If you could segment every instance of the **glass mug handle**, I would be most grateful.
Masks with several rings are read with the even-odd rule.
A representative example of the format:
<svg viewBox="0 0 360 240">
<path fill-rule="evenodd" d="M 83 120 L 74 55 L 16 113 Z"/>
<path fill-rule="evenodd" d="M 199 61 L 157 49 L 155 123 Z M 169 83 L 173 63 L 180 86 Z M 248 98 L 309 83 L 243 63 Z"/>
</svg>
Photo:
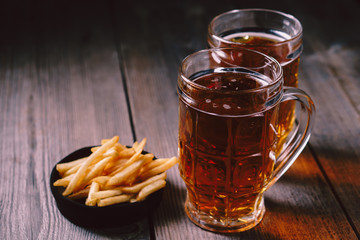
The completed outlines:
<svg viewBox="0 0 360 240">
<path fill-rule="evenodd" d="M 270 188 L 288 169 L 293 163 L 300 154 L 306 145 L 309 140 L 311 134 L 311 130 L 313 126 L 315 117 L 315 107 L 313 102 L 311 98 L 305 92 L 300 89 L 292 87 L 286 87 L 285 85 L 283 97 L 281 101 L 282 102 L 293 100 L 300 102 L 300 114 L 299 119 L 297 116 L 298 124 L 292 135 L 288 137 L 290 139 L 288 143 L 277 158 L 275 165 L 277 165 L 274 170 L 271 177 L 269 182 L 266 187 L 266 189 Z"/>
</svg>

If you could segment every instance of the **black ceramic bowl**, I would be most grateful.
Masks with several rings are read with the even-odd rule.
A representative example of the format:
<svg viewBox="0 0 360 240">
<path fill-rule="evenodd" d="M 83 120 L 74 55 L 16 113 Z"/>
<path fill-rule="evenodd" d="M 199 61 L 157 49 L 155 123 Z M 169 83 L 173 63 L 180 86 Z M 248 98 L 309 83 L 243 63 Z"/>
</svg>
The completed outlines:
<svg viewBox="0 0 360 240">
<path fill-rule="evenodd" d="M 65 188 L 61 187 L 57 187 L 53 186 L 53 183 L 60 178 L 55 166 L 51 172 L 50 181 L 50 187 L 58 208 L 62 215 L 75 224 L 79 226 L 93 228 L 119 227 L 120 226 L 130 224 L 141 219 L 146 217 L 154 211 L 158 206 L 162 197 L 164 189 L 161 189 L 148 196 L 144 201 L 132 203 L 122 203 L 103 207 L 91 206 L 87 206 L 82 202 L 77 201 L 66 198 L 61 194 Z M 59 163 L 69 162 L 84 157 L 91 155 L 91 147 L 86 147 L 75 151 L 64 158 Z M 144 151 L 143 154 L 148 153 Z"/>
</svg>

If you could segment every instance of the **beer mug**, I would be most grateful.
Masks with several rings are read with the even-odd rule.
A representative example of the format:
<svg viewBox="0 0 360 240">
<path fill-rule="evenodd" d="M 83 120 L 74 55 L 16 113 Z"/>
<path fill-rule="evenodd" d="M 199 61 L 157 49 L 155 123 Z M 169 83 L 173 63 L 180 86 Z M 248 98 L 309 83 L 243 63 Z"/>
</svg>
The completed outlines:
<svg viewBox="0 0 360 240">
<path fill-rule="evenodd" d="M 274 58 L 281 64 L 283 69 L 284 86 L 298 87 L 298 71 L 300 59 L 300 55 L 302 51 L 302 26 L 299 20 L 294 17 L 294 16 L 277 11 L 264 9 L 240 9 L 223 13 L 213 18 L 208 27 L 208 45 L 211 47 L 237 47 L 252 49 L 261 52 Z M 280 105 L 279 128 L 278 130 L 279 140 L 277 153 L 281 153 L 280 152 L 287 139 L 288 134 L 290 133 L 294 125 L 295 115 L 295 104 L 292 102 L 287 102 Z"/>
<path fill-rule="evenodd" d="M 283 71 L 281 66 L 275 59 L 257 51 L 238 48 L 211 48 L 191 54 L 182 61 L 178 76 L 179 116 L 179 168 L 180 174 L 187 187 L 187 198 L 185 204 L 185 211 L 192 222 L 205 229 L 217 232 L 239 232 L 253 227 L 262 220 L 265 210 L 263 195 L 266 190 L 279 179 L 295 160 L 308 142 L 315 115 L 314 105 L 310 97 L 300 89 L 283 86 Z M 276 150 L 278 141 L 279 115 L 279 107 L 282 102 L 299 102 L 301 107 L 296 128 L 291 134 L 290 141 L 277 157 Z"/>
</svg>

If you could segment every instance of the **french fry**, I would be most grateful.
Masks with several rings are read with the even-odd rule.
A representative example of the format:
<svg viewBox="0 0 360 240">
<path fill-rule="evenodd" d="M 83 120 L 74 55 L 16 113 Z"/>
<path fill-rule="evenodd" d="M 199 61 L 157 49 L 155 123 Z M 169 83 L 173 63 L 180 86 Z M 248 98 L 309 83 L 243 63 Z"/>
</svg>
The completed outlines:
<svg viewBox="0 0 360 240">
<path fill-rule="evenodd" d="M 116 175 L 121 172 L 121 171 L 129 166 L 135 162 L 138 161 L 139 158 L 141 154 L 141 151 L 139 151 L 134 154 L 133 154 L 129 160 L 125 162 L 123 166 L 118 169 L 117 171 L 112 174 L 113 175 L 115 176 Z"/>
<path fill-rule="evenodd" d="M 103 155 L 104 158 L 109 157 L 111 157 L 115 159 L 116 158 L 118 158 L 119 154 L 120 153 L 116 150 L 115 146 L 106 151 Z"/>
<path fill-rule="evenodd" d="M 119 152 L 119 158 L 128 158 L 133 156 L 136 152 L 134 148 L 126 148 Z"/>
<path fill-rule="evenodd" d="M 69 184 L 63 193 L 64 196 L 68 195 L 77 190 L 77 188 L 81 183 L 82 179 L 86 176 L 85 175 L 86 170 L 93 160 L 102 155 L 106 150 L 110 148 L 118 141 L 119 137 L 115 136 L 109 141 L 108 141 L 103 145 L 95 152 L 90 155 L 85 161 L 80 164 L 82 164 L 78 171 L 77 171 L 75 175 L 71 180 Z"/>
<path fill-rule="evenodd" d="M 132 185 L 136 180 L 138 176 L 141 172 L 141 169 L 143 165 L 149 163 L 147 162 L 151 162 L 154 157 L 153 154 L 147 154 L 145 155 L 141 155 L 139 161 L 142 161 L 142 163 L 140 167 L 132 174 L 125 180 L 123 184 L 128 185 Z"/>
<path fill-rule="evenodd" d="M 164 163 L 154 168 L 152 168 L 141 174 L 140 179 L 146 179 L 150 177 L 158 174 L 167 170 L 172 167 L 176 164 L 178 163 L 178 159 L 175 157 L 173 157 L 168 160 L 170 161 L 167 161 Z"/>
<path fill-rule="evenodd" d="M 126 147 L 123 145 L 117 142 L 114 146 L 113 149 L 115 149 L 117 152 L 121 152 L 120 151 L 125 149 Z M 94 152 L 100 148 L 102 146 L 95 146 L 97 147 L 92 147 L 91 150 L 91 152 Z M 105 144 L 103 143 L 108 142 L 103 140 L 102 139 L 102 144 Z"/>
<path fill-rule="evenodd" d="M 128 159 L 118 159 L 115 161 L 110 161 L 106 166 L 104 170 L 104 173 L 110 176 L 116 175 L 115 174 L 115 172 L 123 166 Z"/>
<path fill-rule="evenodd" d="M 118 142 L 115 144 L 115 149 L 119 152 L 122 150 L 126 149 L 127 147 L 123 145 Z"/>
<path fill-rule="evenodd" d="M 120 190 L 125 193 L 136 193 L 140 192 L 141 189 L 150 184 L 158 180 L 165 180 L 166 178 L 166 172 L 164 172 L 160 174 L 152 177 L 144 181 L 139 183 L 132 186 L 122 187 L 120 187 Z"/>
<path fill-rule="evenodd" d="M 102 199 L 111 197 L 119 195 L 123 194 L 121 193 L 123 192 L 119 189 L 113 189 L 109 190 L 104 190 L 93 193 L 91 197 L 93 199 Z"/>
<path fill-rule="evenodd" d="M 141 154 L 142 153 L 142 149 L 140 147 L 133 156 L 127 161 L 125 163 L 123 167 L 125 168 L 130 166 L 132 164 L 140 159 L 142 160 L 144 159 L 143 156 L 146 156 Z M 146 158 L 150 157 L 150 155 L 145 155 L 147 156 Z M 151 153 L 152 157 L 151 160 L 154 157 Z"/>
<path fill-rule="evenodd" d="M 127 202 L 134 196 L 132 195 L 124 195 L 126 194 L 122 195 L 106 198 L 104 199 L 100 199 L 97 204 L 100 207 L 102 207 L 119 203 Z"/>
<path fill-rule="evenodd" d="M 100 147 L 101 146 L 95 146 L 97 147 L 92 147 L 91 150 L 92 153 L 96 152 Z"/>
<path fill-rule="evenodd" d="M 150 161 L 151 163 L 154 158 L 154 155 L 152 153 L 148 153 L 144 155 L 141 155 L 141 158 L 146 158 L 147 160 L 145 164 L 148 164 Z"/>
<path fill-rule="evenodd" d="M 91 179 L 100 175 L 104 169 L 108 162 L 112 160 L 112 157 L 107 157 L 96 163 L 96 164 L 86 176 L 83 181 L 83 184 L 87 184 Z"/>
<path fill-rule="evenodd" d="M 85 161 L 87 157 L 83 157 L 85 158 L 80 158 L 80 159 L 69 162 L 64 163 L 60 163 L 56 165 L 56 169 L 59 173 L 61 175 L 68 170 L 80 164 Z"/>
<path fill-rule="evenodd" d="M 101 146 L 91 148 L 91 152 L 90 156 L 72 161 L 72 162 L 58 164 L 56 168 L 60 174 L 61 178 L 54 182 L 53 186 L 64 187 L 65 191 L 62 194 L 70 199 L 78 199 L 85 198 L 85 204 L 89 206 L 97 206 L 101 207 L 124 202 L 131 202 L 142 201 L 152 193 L 166 186 L 166 171 L 178 162 L 177 157 L 169 158 L 161 158 L 153 161 L 154 155 L 150 153 L 142 154 L 146 143 L 146 138 L 139 142 L 134 142 L 132 147 L 126 147 L 118 142 L 120 137 L 116 136 L 110 139 L 101 139 Z"/>
<path fill-rule="evenodd" d="M 102 139 L 101 141 L 101 145 L 103 145 L 107 142 L 111 140 L 112 139 Z"/>
<path fill-rule="evenodd" d="M 83 189 L 77 192 L 75 192 L 68 196 L 68 198 L 73 200 L 82 199 L 88 197 L 88 196 L 90 189 L 91 188 L 87 188 Z"/>
<path fill-rule="evenodd" d="M 63 178 L 59 179 L 53 183 L 54 186 L 58 186 L 59 188 L 59 186 L 66 187 L 69 183 L 72 178 L 73 176 L 74 178 L 74 174 L 67 176 Z"/>
<path fill-rule="evenodd" d="M 107 182 L 110 178 L 110 176 L 100 176 L 96 177 L 90 180 L 90 183 L 95 182 L 97 182 L 101 187 L 101 188 L 106 185 Z"/>
<path fill-rule="evenodd" d="M 113 159 L 116 159 L 121 157 L 130 155 L 131 157 L 135 152 L 136 151 L 132 149 L 125 152 L 123 152 L 120 156 L 120 152 L 127 149 L 127 148 L 119 143 L 116 143 L 113 147 L 109 149 L 104 153 L 102 157 L 104 158 L 107 157 L 113 157 Z M 91 148 L 91 151 L 94 152 L 100 148 L 100 146 L 95 147 Z"/>
<path fill-rule="evenodd" d="M 123 149 L 123 148 L 127 148 L 126 147 L 118 142 L 114 145 Z M 102 139 L 101 141 L 101 145 L 102 145 L 109 141 L 110 140 L 112 139 Z"/>
<path fill-rule="evenodd" d="M 121 169 L 118 173 L 111 177 L 107 183 L 108 186 L 115 185 L 119 185 L 122 183 L 133 174 L 134 174 L 139 171 L 141 167 L 146 160 L 147 159 L 144 159 L 137 161 Z M 127 163 L 126 161 L 125 165 Z"/>
<path fill-rule="evenodd" d="M 62 177 L 65 177 L 73 174 L 76 173 L 81 166 L 81 164 L 79 164 L 75 166 L 67 170 L 67 171 L 62 174 Z"/>
<path fill-rule="evenodd" d="M 169 158 L 161 158 L 157 159 L 155 161 L 151 161 L 143 165 L 142 170 L 141 168 L 141 173 L 148 171 L 151 169 L 155 168 L 161 165 L 167 163 L 165 162 L 169 161 Z"/>
<path fill-rule="evenodd" d="M 147 139 L 145 137 L 143 140 L 134 147 L 133 145 L 133 149 L 134 148 L 136 152 L 140 152 L 138 151 L 142 152 L 146 144 Z"/>
<path fill-rule="evenodd" d="M 132 146 L 133 149 L 134 147 L 134 149 L 140 144 L 136 141 L 135 141 Z"/>
<path fill-rule="evenodd" d="M 159 190 L 160 189 L 165 187 L 166 185 L 166 181 L 161 179 L 160 179 L 148 185 L 141 189 L 141 190 L 134 201 L 133 199 L 132 202 L 136 201 L 140 201 L 144 200 L 147 196 L 154 192 Z"/>
<path fill-rule="evenodd" d="M 92 184 L 91 184 L 87 199 L 86 198 L 85 205 L 91 206 L 95 206 L 97 202 L 97 199 L 93 198 L 92 195 L 97 192 L 99 191 L 99 184 L 96 182 L 92 182 Z"/>
</svg>

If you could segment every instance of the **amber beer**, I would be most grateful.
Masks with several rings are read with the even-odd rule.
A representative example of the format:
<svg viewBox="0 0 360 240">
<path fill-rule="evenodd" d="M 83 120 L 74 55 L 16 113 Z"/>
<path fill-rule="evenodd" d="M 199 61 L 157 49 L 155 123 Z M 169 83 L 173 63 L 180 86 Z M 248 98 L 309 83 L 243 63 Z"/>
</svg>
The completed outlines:
<svg viewBox="0 0 360 240">
<path fill-rule="evenodd" d="M 205 229 L 218 232 L 234 232 L 243 231 L 252 227 L 261 221 L 265 211 L 263 196 L 264 191 L 282 175 L 295 159 L 308 140 L 312 108 L 303 107 L 308 115 L 309 122 L 305 123 L 300 121 L 299 126 L 300 130 L 286 148 L 279 158 L 276 157 L 278 118 L 280 103 L 290 100 L 295 96 L 305 102 L 304 106 L 312 106 L 311 100 L 307 95 L 292 88 L 283 90 L 282 69 L 278 62 L 262 53 L 245 49 L 226 48 L 214 49 L 198 51 L 184 59 L 181 66 L 178 79 L 179 109 L 179 171 L 186 185 L 188 193 L 185 208 L 188 217 L 196 224 Z"/>
<path fill-rule="evenodd" d="M 284 81 L 285 86 L 298 87 L 298 71 L 302 46 L 302 28 L 300 22 L 292 16 L 281 12 L 263 9 L 243 9 L 241 10 L 234 10 L 220 15 L 214 18 L 209 26 L 208 43 L 210 47 L 239 47 L 251 49 L 261 52 L 276 59 L 281 65 L 283 69 Z M 285 102 L 280 107 L 278 135 L 279 135 L 278 154 L 282 147 L 294 125 L 295 113 L 295 106 L 293 102 Z"/>
<path fill-rule="evenodd" d="M 211 100 L 209 96 L 202 96 L 197 89 L 189 94 L 195 97 L 194 101 L 198 102 L 197 106 L 192 106 L 180 100 L 179 144 L 181 162 L 180 167 L 180 173 L 188 188 L 190 208 L 198 206 L 199 210 L 220 222 L 225 222 L 229 219 L 236 219 L 240 216 L 251 214 L 254 210 L 259 209 L 260 200 L 258 196 L 270 178 L 275 161 L 274 154 L 275 149 L 278 106 L 269 107 L 260 112 L 250 113 L 253 106 L 251 102 L 256 97 L 256 93 L 233 99 L 227 95 Z M 260 75 L 250 74 L 246 72 L 224 72 L 211 73 L 195 78 L 193 82 L 207 88 L 225 92 L 251 90 L 270 84 Z M 245 112 L 250 114 L 241 115 Z"/>
<path fill-rule="evenodd" d="M 260 50 L 262 52 L 270 56 L 274 57 L 280 62 L 283 69 L 284 84 L 285 86 L 298 87 L 298 70 L 300 58 L 300 55 L 294 59 L 289 60 L 284 56 L 282 54 L 283 52 L 288 51 L 287 46 L 279 45 L 275 45 L 284 41 L 291 38 L 283 34 L 282 35 L 274 33 L 252 32 L 248 32 L 243 30 L 235 33 L 228 34 L 224 33 L 223 37 L 231 42 L 240 43 L 247 46 L 250 49 Z M 294 102 L 284 102 L 280 107 L 279 126 L 278 130 L 279 140 L 278 144 L 279 148 L 278 152 L 280 152 L 283 145 L 288 135 L 292 129 L 294 123 L 295 115 L 295 106 Z M 228 46 L 234 47 L 233 43 Z M 224 47 L 228 45 L 225 43 Z M 266 46 L 264 47 L 258 47 L 260 46 Z"/>
</svg>

